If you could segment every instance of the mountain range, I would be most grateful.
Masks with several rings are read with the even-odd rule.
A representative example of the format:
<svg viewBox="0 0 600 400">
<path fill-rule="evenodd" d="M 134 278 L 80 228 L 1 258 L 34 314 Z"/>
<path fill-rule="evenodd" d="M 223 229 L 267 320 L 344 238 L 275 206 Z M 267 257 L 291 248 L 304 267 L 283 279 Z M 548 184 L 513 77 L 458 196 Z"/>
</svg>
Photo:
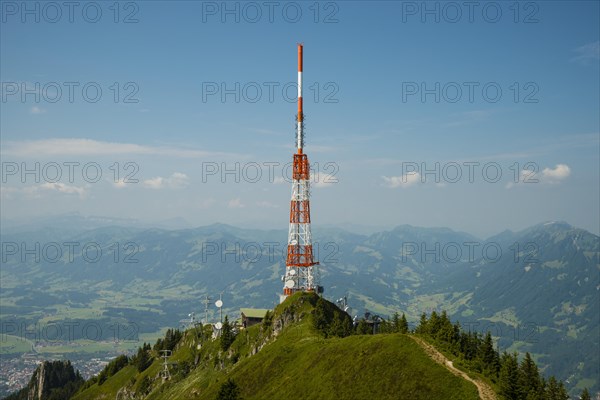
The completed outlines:
<svg viewBox="0 0 600 400">
<path fill-rule="evenodd" d="M 576 394 L 584 387 L 598 391 L 599 363 L 600 312 L 599 305 L 600 281 L 600 237 L 562 222 L 545 222 L 518 232 L 505 231 L 485 240 L 446 228 L 425 228 L 403 225 L 390 230 L 363 235 L 335 228 L 314 229 L 313 240 L 325 297 L 335 301 L 345 296 L 354 316 L 367 312 L 388 318 L 395 312 L 404 312 L 413 326 L 422 313 L 445 310 L 465 328 L 481 332 L 491 331 L 499 349 L 532 353 L 544 374 L 558 376 Z M 244 229 L 222 224 L 179 230 L 140 227 L 129 221 L 117 221 L 70 216 L 35 226 L 2 228 L 2 310 L 2 333 L 17 335 L 16 326 L 67 322 L 85 324 L 93 321 L 107 326 L 116 322 L 134 328 L 136 334 L 149 334 L 176 326 L 193 311 L 202 319 L 205 314 L 204 296 L 212 296 L 208 312 L 209 321 L 219 317 L 212 303 L 220 294 L 225 304 L 223 313 L 237 317 L 240 307 L 273 308 L 281 291 L 287 241 L 287 230 Z M 75 339 L 83 338 L 85 332 L 74 332 Z M 102 338 L 109 338 L 112 333 L 105 329 Z"/>
</svg>

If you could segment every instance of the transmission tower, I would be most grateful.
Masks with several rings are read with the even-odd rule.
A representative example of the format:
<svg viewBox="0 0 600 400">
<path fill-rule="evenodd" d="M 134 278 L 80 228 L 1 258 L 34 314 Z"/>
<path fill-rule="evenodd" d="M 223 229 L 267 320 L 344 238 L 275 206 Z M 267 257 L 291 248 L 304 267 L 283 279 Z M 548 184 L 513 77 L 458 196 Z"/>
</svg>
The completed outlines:
<svg viewBox="0 0 600 400">
<path fill-rule="evenodd" d="M 289 226 L 288 245 L 285 274 L 283 278 L 284 284 L 281 302 L 288 296 L 298 291 L 314 291 L 318 288 L 312 266 L 319 264 L 313 258 L 310 212 L 310 170 L 307 155 L 303 153 L 304 139 L 304 120 L 302 95 L 303 69 L 303 45 L 298 43 L 298 110 L 296 118 L 296 143 L 297 151 L 293 156 L 293 176 Z"/>
</svg>

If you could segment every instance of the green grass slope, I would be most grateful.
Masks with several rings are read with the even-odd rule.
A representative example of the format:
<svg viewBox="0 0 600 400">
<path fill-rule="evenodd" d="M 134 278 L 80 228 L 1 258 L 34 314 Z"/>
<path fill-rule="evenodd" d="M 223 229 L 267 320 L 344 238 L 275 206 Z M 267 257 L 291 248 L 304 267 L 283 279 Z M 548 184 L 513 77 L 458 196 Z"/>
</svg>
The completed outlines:
<svg viewBox="0 0 600 400">
<path fill-rule="evenodd" d="M 299 342 L 290 337 L 275 343 L 236 367 L 228 374 L 240 387 L 242 395 L 245 399 L 285 398 L 322 399 L 396 399 L 400 398 L 421 399 L 478 399 L 475 386 L 451 374 L 443 367 L 435 363 L 408 337 L 401 335 L 381 335 L 377 336 L 354 336 L 341 339 L 328 339 L 308 338 Z M 203 399 L 214 399 L 219 386 L 214 383 L 198 398 Z"/>
<path fill-rule="evenodd" d="M 138 392 L 138 398 L 157 399 L 215 399 L 221 384 L 231 377 L 239 387 L 244 400 L 259 399 L 382 399 L 478 399 L 477 390 L 474 385 L 454 375 L 430 359 L 420 347 L 408 336 L 399 334 L 355 335 L 344 338 L 324 338 L 312 328 L 312 313 L 317 297 L 311 294 L 297 294 L 276 308 L 271 323 L 241 331 L 227 352 L 221 351 L 218 340 L 200 340 L 195 332 L 188 331 L 170 360 L 180 363 L 172 369 L 173 379 L 164 382 L 158 376 L 160 361 L 156 360 L 150 368 L 132 379 L 130 366 L 110 378 L 99 387 L 94 385 L 79 394 L 76 399 L 115 398 L 121 387 L 128 385 L 129 393 L 136 393 L 143 376 L 148 376 L 152 381 L 150 392 L 144 397 Z M 179 366 L 189 363 L 196 366 L 184 374 Z M 336 307 L 329 302 L 327 307 Z"/>
</svg>

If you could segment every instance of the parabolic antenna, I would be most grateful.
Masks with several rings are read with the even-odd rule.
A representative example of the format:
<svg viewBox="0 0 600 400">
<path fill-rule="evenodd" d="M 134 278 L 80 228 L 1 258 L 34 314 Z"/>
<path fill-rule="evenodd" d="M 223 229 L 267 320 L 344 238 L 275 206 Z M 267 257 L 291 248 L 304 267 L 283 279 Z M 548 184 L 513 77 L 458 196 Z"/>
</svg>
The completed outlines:
<svg viewBox="0 0 600 400">
<path fill-rule="evenodd" d="M 287 280 L 285 283 L 285 287 L 289 289 L 293 288 L 295 286 L 295 282 L 292 280 Z"/>
<path fill-rule="evenodd" d="M 293 275 L 292 276 L 296 274 L 296 270 L 292 269 L 289 270 L 289 275 Z"/>
<path fill-rule="evenodd" d="M 215 302 L 215 306 L 219 308 L 220 308 L 224 305 L 223 304 L 222 300 L 218 300 Z"/>
<path fill-rule="evenodd" d="M 297 245 L 298 243 L 298 241 L 294 239 L 295 240 L 293 240 L 289 243 L 292 245 Z"/>
<path fill-rule="evenodd" d="M 219 330 L 222 328 L 222 324 L 221 322 L 217 322 L 215 325 L 215 327 L 218 331 Z"/>
</svg>

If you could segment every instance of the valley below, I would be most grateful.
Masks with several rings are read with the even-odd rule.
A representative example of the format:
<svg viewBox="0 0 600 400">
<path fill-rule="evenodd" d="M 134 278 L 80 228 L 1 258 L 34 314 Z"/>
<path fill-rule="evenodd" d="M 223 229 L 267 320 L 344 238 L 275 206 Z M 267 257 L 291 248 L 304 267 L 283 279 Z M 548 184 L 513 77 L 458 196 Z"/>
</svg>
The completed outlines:
<svg viewBox="0 0 600 400">
<path fill-rule="evenodd" d="M 85 377 L 98 373 L 116 354 L 131 354 L 144 342 L 152 343 L 169 328 L 185 328 L 193 312 L 197 320 L 219 321 L 219 314 L 213 302 L 222 295 L 224 315 L 236 320 L 242 307 L 273 309 L 277 303 L 285 263 L 286 231 L 243 229 L 221 224 L 182 230 L 151 229 L 105 223 L 97 226 L 79 217 L 41 227 L 3 230 L 0 308 L 1 397 L 26 384 L 37 362 L 46 359 L 70 359 Z M 553 375 L 562 380 L 573 395 L 585 387 L 598 392 L 598 366 L 599 330 L 599 237 L 559 221 L 537 225 L 519 232 L 506 231 L 484 240 L 446 228 L 420 228 L 406 225 L 369 235 L 359 235 L 335 228 L 315 229 L 314 244 L 325 298 L 335 301 L 346 296 L 350 315 L 362 317 L 367 312 L 389 319 L 396 312 L 405 313 L 412 329 L 422 313 L 443 310 L 466 331 L 491 332 L 499 351 L 531 352 L 544 375 Z M 206 295 L 211 297 L 206 308 Z"/>
</svg>

